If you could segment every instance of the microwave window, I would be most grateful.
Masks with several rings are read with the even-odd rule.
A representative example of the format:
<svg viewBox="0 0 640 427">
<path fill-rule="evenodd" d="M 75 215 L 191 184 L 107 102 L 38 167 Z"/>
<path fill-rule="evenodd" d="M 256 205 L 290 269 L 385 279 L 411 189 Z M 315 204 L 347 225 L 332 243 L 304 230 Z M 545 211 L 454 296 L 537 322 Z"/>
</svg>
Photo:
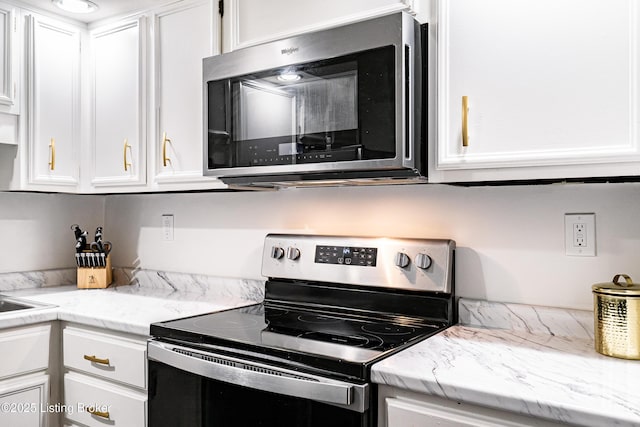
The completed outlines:
<svg viewBox="0 0 640 427">
<path fill-rule="evenodd" d="M 208 82 L 208 168 L 242 167 L 394 158 L 395 154 L 395 105 L 394 48 L 390 46 L 330 60 L 295 65 L 220 81 Z"/>
</svg>

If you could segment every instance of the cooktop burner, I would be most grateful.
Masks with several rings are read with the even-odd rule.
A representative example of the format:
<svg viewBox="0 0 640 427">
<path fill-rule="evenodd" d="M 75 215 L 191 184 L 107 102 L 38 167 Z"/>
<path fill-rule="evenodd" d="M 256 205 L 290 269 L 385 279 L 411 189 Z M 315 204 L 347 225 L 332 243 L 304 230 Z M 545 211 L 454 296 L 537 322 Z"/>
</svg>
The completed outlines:
<svg viewBox="0 0 640 427">
<path fill-rule="evenodd" d="M 264 307 L 266 329 L 272 332 L 309 339 L 383 351 L 393 348 L 417 336 L 423 335 L 425 330 L 434 329 L 438 327 L 417 319 L 412 320 L 419 326 L 413 327 L 390 323 L 392 320 L 385 319 L 367 318 L 360 316 L 351 316 L 343 314 L 324 314 L 312 312 L 304 312 L 294 309 L 288 310 L 283 314 L 281 310 L 266 306 Z M 271 316 L 272 311 L 277 315 Z"/>
<path fill-rule="evenodd" d="M 340 319 L 334 318 L 326 316 L 313 314 L 299 314 L 296 320 L 303 323 L 324 324 L 335 324 L 343 321 Z"/>
</svg>

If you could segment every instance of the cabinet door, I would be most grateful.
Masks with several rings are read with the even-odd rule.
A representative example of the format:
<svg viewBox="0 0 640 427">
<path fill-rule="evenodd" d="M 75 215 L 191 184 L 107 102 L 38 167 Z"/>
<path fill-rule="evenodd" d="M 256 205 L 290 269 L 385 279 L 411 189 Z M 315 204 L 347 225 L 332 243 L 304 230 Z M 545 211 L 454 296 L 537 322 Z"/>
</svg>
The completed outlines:
<svg viewBox="0 0 640 427">
<path fill-rule="evenodd" d="M 214 30 L 220 27 L 213 22 L 216 15 L 211 0 L 183 4 L 162 10 L 154 15 L 153 71 L 155 110 L 155 125 L 152 150 L 155 180 L 157 184 L 196 181 L 202 181 L 203 158 L 202 71 L 202 59 L 220 52 L 214 44 Z"/>
<path fill-rule="evenodd" d="M 75 188 L 78 184 L 79 170 L 78 141 L 80 92 L 79 73 L 80 39 L 79 29 L 53 20 L 35 16 L 27 16 L 28 59 L 27 63 L 28 91 L 27 133 L 29 184 L 39 184 L 61 186 Z"/>
<path fill-rule="evenodd" d="M 0 364 L 0 378 L 7 378 L 40 370 L 44 370 L 48 368 L 49 364 L 49 353 L 51 330 L 51 324 L 43 324 L 5 329 L 0 332 L 0 352 L 3 356 L 2 364 Z"/>
<path fill-rule="evenodd" d="M 47 425 L 47 412 L 48 404 L 47 397 L 49 393 L 49 380 L 47 375 L 43 374 L 38 374 L 15 378 L 10 380 L 0 381 L 0 425 L 4 426 L 21 427 L 42 427 Z"/>
<path fill-rule="evenodd" d="M 145 22 L 144 17 L 119 23 L 115 26 L 96 30 L 91 33 L 92 49 L 93 101 L 93 146 L 92 161 L 93 175 L 92 184 L 103 191 L 105 186 L 140 185 L 146 183 L 146 154 L 145 109 L 146 95 L 144 82 L 145 74 Z"/>
<path fill-rule="evenodd" d="M 437 148 L 430 176 L 434 181 L 466 181 L 481 180 L 580 177 L 634 174 L 640 173 L 640 155 L 638 98 L 639 92 L 638 56 L 640 51 L 638 25 L 640 10 L 635 0 L 608 1 L 604 0 L 490 0 L 479 2 L 472 0 L 438 1 Z M 468 99 L 467 120 L 465 127 L 462 98 Z M 469 145 L 463 146 L 463 130 L 466 126 Z"/>
<path fill-rule="evenodd" d="M 19 54 L 17 40 L 17 14 L 14 6 L 6 3 L 0 2 L 0 112 L 14 114 L 19 114 L 19 101 L 17 87 L 19 72 Z"/>
<path fill-rule="evenodd" d="M 323 1 L 307 0 L 292 1 L 288 0 L 271 0 L 267 2 L 263 0 L 224 0 L 223 27 L 223 51 L 226 52 L 247 46 L 296 34 L 327 28 L 370 17 L 404 9 L 408 9 L 413 2 L 409 0 L 327 0 Z"/>
</svg>

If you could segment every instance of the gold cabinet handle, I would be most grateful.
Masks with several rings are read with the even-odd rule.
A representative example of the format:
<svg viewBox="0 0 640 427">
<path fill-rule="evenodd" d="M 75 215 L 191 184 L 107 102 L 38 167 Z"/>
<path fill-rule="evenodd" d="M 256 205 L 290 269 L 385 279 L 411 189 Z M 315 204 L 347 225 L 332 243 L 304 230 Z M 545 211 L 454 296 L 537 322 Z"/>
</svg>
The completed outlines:
<svg viewBox="0 0 640 427">
<path fill-rule="evenodd" d="M 468 117 L 469 109 L 468 100 L 468 96 L 463 96 L 462 99 L 462 143 L 463 147 L 467 147 L 469 142 L 468 127 Z"/>
<path fill-rule="evenodd" d="M 90 361 L 90 362 L 94 362 L 99 364 L 108 365 L 110 364 L 110 362 L 108 358 L 104 359 L 98 358 L 94 355 L 84 355 L 83 359 Z"/>
<path fill-rule="evenodd" d="M 55 139 L 51 137 L 49 146 L 50 154 L 50 160 L 48 164 L 51 171 L 53 171 L 55 168 L 56 148 L 55 150 Z"/>
<path fill-rule="evenodd" d="M 166 152 L 166 147 L 168 142 L 171 143 L 171 139 L 167 138 L 166 132 L 163 132 L 162 152 L 163 166 L 166 167 L 167 163 L 171 163 L 171 159 L 167 157 Z"/>
<path fill-rule="evenodd" d="M 124 161 L 124 171 L 128 171 L 131 166 L 131 163 L 128 163 L 127 158 L 127 151 L 128 147 L 130 150 L 131 146 L 131 145 L 128 144 L 128 139 L 125 138 L 124 143 L 123 157 Z"/>
<path fill-rule="evenodd" d="M 109 419 L 110 415 L 108 411 L 104 411 L 104 412 L 96 410 L 94 407 L 88 407 L 86 411 L 90 413 L 91 414 L 102 418 Z"/>
</svg>

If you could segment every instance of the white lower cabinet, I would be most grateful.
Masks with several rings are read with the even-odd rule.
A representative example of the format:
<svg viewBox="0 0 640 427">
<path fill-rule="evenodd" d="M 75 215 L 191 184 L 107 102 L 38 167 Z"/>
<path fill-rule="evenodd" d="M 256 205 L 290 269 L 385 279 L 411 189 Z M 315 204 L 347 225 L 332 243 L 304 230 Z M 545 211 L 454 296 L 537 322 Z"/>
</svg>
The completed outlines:
<svg viewBox="0 0 640 427">
<path fill-rule="evenodd" d="M 47 413 L 49 389 L 49 376 L 43 373 L 22 376 L 8 380 L 0 381 L 0 426 L 25 427 L 47 426 Z"/>
<path fill-rule="evenodd" d="M 79 424 L 89 426 L 128 426 L 145 427 L 147 422 L 147 384 L 146 337 L 127 334 L 70 324 L 65 324 L 63 328 L 63 358 L 65 371 L 64 378 L 64 406 L 73 410 L 66 412 L 66 425 Z"/>
<path fill-rule="evenodd" d="M 0 426 L 25 427 L 34 427 L 47 426 L 49 422 L 49 416 L 48 407 L 50 392 L 48 369 L 50 364 L 51 324 L 47 323 L 7 329 L 0 331 L 0 352 L 2 359 L 0 366 Z"/>
<path fill-rule="evenodd" d="M 557 427 L 564 424 L 557 423 L 541 419 L 445 399 L 435 396 L 416 393 L 380 385 L 378 399 L 378 427 L 518 427 Z"/>
</svg>

